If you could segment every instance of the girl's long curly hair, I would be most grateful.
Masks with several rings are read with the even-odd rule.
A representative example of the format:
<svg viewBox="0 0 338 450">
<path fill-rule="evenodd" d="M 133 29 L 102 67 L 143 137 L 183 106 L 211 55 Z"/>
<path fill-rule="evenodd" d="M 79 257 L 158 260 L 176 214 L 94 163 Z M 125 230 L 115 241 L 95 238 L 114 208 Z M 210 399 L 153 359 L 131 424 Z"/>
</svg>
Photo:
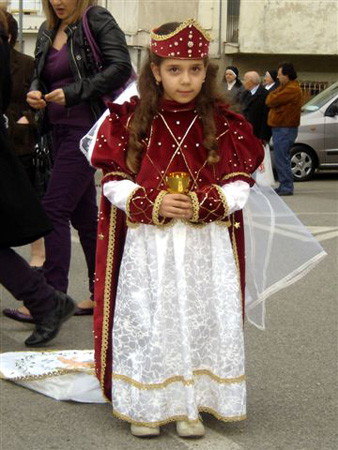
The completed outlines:
<svg viewBox="0 0 338 450">
<path fill-rule="evenodd" d="M 151 62 L 159 67 L 164 59 L 154 54 L 148 50 L 148 56 L 142 68 L 138 81 L 138 86 L 140 97 L 140 101 L 135 111 L 129 127 L 129 137 L 127 157 L 127 166 L 135 173 L 139 172 L 144 150 L 144 145 L 142 142 L 148 136 L 153 119 L 157 112 L 158 104 L 159 99 L 163 96 L 163 89 L 161 84 L 157 85 L 151 67 Z M 196 98 L 196 108 L 198 113 L 201 118 L 204 135 L 204 140 L 203 144 L 208 151 L 208 163 L 214 164 L 219 161 L 218 143 L 216 137 L 216 128 L 214 118 L 214 114 L 216 103 L 225 101 L 217 90 L 216 81 L 218 66 L 209 62 L 207 58 L 203 61 L 207 68 L 205 81 L 200 92 Z M 169 23 L 161 26 L 155 33 L 165 35 L 176 30 L 180 23 Z"/>
</svg>

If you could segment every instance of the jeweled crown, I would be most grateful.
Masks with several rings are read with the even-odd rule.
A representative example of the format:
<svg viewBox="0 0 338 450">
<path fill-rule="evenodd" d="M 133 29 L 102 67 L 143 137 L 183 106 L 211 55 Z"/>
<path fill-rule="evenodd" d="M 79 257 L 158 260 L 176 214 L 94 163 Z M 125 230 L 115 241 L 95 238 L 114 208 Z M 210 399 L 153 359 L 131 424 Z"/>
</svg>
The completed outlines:
<svg viewBox="0 0 338 450">
<path fill-rule="evenodd" d="M 161 57 L 177 59 L 202 59 L 208 56 L 209 45 L 211 38 L 209 34 L 205 32 L 199 23 L 193 19 L 188 19 L 182 23 L 171 33 L 163 35 L 161 34 L 157 34 L 158 28 L 153 29 L 151 33 L 151 40 L 150 51 Z"/>
</svg>

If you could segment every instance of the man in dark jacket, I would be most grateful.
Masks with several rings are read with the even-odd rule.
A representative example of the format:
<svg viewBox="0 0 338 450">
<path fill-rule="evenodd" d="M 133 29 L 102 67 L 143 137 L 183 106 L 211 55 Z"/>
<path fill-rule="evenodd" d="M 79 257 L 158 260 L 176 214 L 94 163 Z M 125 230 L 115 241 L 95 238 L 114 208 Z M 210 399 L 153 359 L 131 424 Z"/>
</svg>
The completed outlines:
<svg viewBox="0 0 338 450">
<path fill-rule="evenodd" d="M 24 170 L 10 146 L 3 114 L 6 110 L 10 102 L 11 82 L 9 63 L 9 48 L 7 40 L 5 16 L 0 8 L 0 150 L 0 212 L 1 216 L 0 227 L 0 283 L 16 298 L 22 300 L 31 311 L 35 325 L 35 330 L 24 343 L 28 346 L 35 347 L 43 345 L 56 337 L 64 321 L 71 317 L 75 309 L 75 305 L 72 299 L 65 294 L 57 291 L 46 283 L 42 273 L 33 269 L 14 251 L 9 247 L 24 245 L 48 233 L 51 229 L 51 225 L 43 210 Z"/>
<path fill-rule="evenodd" d="M 268 92 L 261 84 L 261 80 L 259 74 L 254 71 L 245 72 L 243 83 L 246 90 L 241 99 L 244 117 L 252 124 L 255 136 L 262 140 L 262 144 L 266 144 L 269 140 L 271 136 L 271 128 L 267 125 L 268 112 L 268 108 L 265 103 Z"/>
</svg>

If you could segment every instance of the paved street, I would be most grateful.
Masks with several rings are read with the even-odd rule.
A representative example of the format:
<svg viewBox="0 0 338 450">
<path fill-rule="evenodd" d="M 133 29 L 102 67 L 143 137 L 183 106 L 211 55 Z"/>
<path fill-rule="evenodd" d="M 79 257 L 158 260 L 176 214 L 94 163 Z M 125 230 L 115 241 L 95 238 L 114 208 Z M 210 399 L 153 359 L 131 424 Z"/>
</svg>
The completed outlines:
<svg viewBox="0 0 338 450">
<path fill-rule="evenodd" d="M 161 438 L 141 440 L 130 436 L 128 425 L 111 416 L 109 405 L 91 405 L 68 402 L 59 402 L 4 381 L 0 381 L 1 409 L 0 450 L 7 450 L 168 450 L 333 450 L 338 447 L 337 430 L 337 333 L 337 307 L 338 293 L 337 278 L 338 218 L 338 176 L 334 174 L 321 174 L 314 181 L 296 184 L 295 196 L 285 198 L 288 204 L 322 244 L 328 255 L 313 272 L 297 283 L 269 300 L 267 311 L 267 331 L 261 332 L 250 325 L 246 326 L 247 373 L 248 393 L 248 420 L 232 424 L 222 423 L 209 416 L 204 416 L 207 432 L 206 437 L 199 441 L 183 440 L 176 436 L 173 424 L 164 427 Z M 67 323 L 50 347 L 60 349 L 92 349 L 91 317 L 74 317 Z M 31 330 L 31 326 L 12 321 L 0 315 L 1 352 L 25 350 L 23 342 Z M 73 257 L 71 271 L 70 293 L 78 302 L 88 296 L 83 256 L 77 239 L 74 234 Z M 17 305 L 4 288 L 0 287 L 0 308 L 11 307 Z M 27 255 L 27 249 L 23 249 L 22 254 Z"/>
</svg>

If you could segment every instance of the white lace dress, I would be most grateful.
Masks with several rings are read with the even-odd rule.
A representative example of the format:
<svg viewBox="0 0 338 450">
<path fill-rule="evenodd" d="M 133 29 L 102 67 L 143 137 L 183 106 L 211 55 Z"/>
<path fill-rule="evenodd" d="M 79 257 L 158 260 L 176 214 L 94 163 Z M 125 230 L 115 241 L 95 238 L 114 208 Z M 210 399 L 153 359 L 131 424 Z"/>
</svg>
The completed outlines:
<svg viewBox="0 0 338 450">
<path fill-rule="evenodd" d="M 113 381 L 112 398 L 113 414 L 132 423 L 151 425 L 159 425 L 176 420 L 196 421 L 200 411 L 209 412 L 224 421 L 244 420 L 246 412 L 246 391 L 245 380 L 242 302 L 237 269 L 228 230 L 214 223 L 199 228 L 177 221 L 174 226 L 162 229 L 144 224 L 128 230 L 120 272 L 115 308 L 113 332 Z M 104 187 L 104 194 L 117 206 L 123 206 L 130 191 L 135 188 L 135 184 L 128 181 L 108 182 Z M 246 201 L 250 186 L 240 181 L 227 186 L 229 203 L 233 208 Z"/>
</svg>

